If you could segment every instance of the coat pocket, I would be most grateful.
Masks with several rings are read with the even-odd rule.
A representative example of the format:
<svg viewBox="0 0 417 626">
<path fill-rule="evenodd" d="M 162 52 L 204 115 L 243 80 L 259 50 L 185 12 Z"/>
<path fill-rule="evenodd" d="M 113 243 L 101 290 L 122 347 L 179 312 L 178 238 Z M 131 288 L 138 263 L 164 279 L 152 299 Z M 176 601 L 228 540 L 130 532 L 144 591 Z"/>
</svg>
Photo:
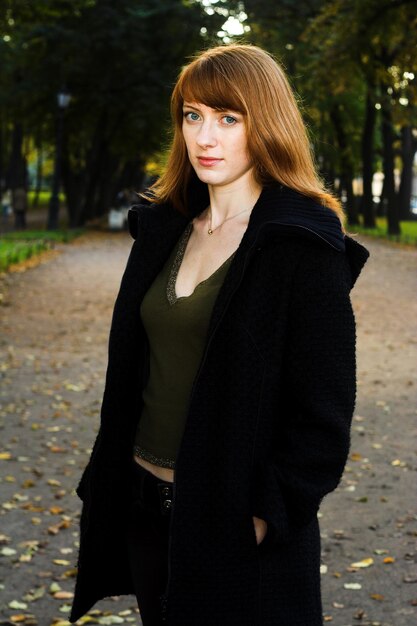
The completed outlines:
<svg viewBox="0 0 417 626">
<path fill-rule="evenodd" d="M 266 521 L 268 525 L 267 534 L 264 539 L 266 542 L 265 546 L 273 544 L 279 541 L 285 541 L 289 536 L 289 528 L 287 511 L 274 467 L 273 461 L 266 460 L 260 461 L 255 465 L 252 492 L 252 514 Z"/>
</svg>

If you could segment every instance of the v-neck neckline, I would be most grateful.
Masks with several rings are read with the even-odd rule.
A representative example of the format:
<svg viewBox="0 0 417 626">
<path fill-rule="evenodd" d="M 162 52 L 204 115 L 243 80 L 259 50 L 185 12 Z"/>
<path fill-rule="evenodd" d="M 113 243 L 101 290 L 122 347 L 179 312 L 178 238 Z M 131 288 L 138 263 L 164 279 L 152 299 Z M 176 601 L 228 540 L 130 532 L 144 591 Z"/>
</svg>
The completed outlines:
<svg viewBox="0 0 417 626">
<path fill-rule="evenodd" d="M 186 296 L 177 296 L 176 291 L 176 283 L 178 274 L 193 227 L 192 220 L 185 229 L 180 239 L 174 259 L 170 271 L 166 289 L 166 294 L 169 304 L 172 305 L 179 301 L 188 299 L 193 297 L 200 286 L 204 285 L 218 273 L 233 257 L 237 253 L 235 251 L 209 276 L 205 279 L 199 282 L 195 287 L 192 293 Z"/>
</svg>

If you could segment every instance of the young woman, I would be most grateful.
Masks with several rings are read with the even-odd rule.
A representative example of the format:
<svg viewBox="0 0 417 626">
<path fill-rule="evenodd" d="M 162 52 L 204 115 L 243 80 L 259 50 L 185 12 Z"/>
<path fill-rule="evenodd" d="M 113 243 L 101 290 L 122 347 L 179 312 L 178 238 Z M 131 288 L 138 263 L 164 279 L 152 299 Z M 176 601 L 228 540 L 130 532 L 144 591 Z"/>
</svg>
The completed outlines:
<svg viewBox="0 0 417 626">
<path fill-rule="evenodd" d="M 78 576 L 71 620 L 76 622 L 100 597 L 136 593 L 144 626 L 321 626 L 320 547 L 317 513 L 321 499 L 338 485 L 348 453 L 350 424 L 355 402 L 355 327 L 349 293 L 369 253 L 344 232 L 340 203 L 323 188 L 314 168 L 305 127 L 283 70 L 268 53 L 255 46 L 231 45 L 202 52 L 181 73 L 172 96 L 174 136 L 166 172 L 151 189 L 151 198 L 130 209 L 129 224 L 134 241 L 114 310 L 110 334 L 108 366 L 99 434 L 77 491 L 83 503 Z"/>
</svg>

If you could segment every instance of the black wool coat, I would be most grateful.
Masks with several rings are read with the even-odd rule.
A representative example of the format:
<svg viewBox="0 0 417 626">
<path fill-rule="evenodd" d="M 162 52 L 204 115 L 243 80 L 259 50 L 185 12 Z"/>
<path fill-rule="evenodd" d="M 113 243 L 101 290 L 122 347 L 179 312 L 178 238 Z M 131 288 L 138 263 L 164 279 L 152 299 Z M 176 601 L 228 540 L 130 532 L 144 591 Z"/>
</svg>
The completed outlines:
<svg viewBox="0 0 417 626">
<path fill-rule="evenodd" d="M 321 499 L 339 484 L 348 453 L 350 425 L 355 401 L 355 325 L 349 293 L 368 255 L 365 248 L 341 232 L 339 221 L 332 211 L 286 187 L 272 185 L 263 189 L 214 305 L 205 348 L 190 397 L 186 424 L 176 464 L 170 538 L 169 577 L 166 608 L 169 626 L 318 626 L 322 624 L 320 589 L 320 542 L 317 514 Z M 83 501 L 78 574 L 70 621 L 74 622 L 104 596 L 134 593 L 127 561 L 125 533 L 134 434 L 142 405 L 141 393 L 148 374 L 148 343 L 139 315 L 141 301 L 192 216 L 187 218 L 168 205 L 141 205 L 130 209 L 129 222 L 134 241 L 115 306 L 110 332 L 108 365 L 101 415 L 101 425 L 90 460 L 76 491 Z M 194 216 L 208 204 L 205 185 L 197 183 L 189 195 Z M 268 522 L 268 541 L 257 546 L 252 518 L 255 514 Z"/>
</svg>

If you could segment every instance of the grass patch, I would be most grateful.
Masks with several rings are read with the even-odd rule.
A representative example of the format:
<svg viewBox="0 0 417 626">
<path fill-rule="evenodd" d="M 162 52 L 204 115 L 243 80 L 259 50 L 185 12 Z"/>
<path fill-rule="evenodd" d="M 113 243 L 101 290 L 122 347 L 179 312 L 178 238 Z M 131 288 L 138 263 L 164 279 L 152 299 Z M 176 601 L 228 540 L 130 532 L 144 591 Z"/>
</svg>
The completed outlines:
<svg viewBox="0 0 417 626">
<path fill-rule="evenodd" d="M 404 221 L 400 222 L 401 235 L 388 235 L 387 231 L 388 229 L 386 217 L 380 217 L 376 219 L 377 223 L 376 228 L 366 228 L 361 225 L 356 225 L 348 226 L 348 230 L 353 234 L 358 233 L 367 235 L 372 237 L 385 239 L 394 242 L 417 246 L 417 221 Z"/>
<path fill-rule="evenodd" d="M 49 249 L 53 248 L 55 243 L 67 243 L 83 233 L 84 229 L 73 229 L 69 230 L 63 230 L 51 231 L 45 230 L 33 231 L 29 230 L 25 231 L 17 231 L 4 234 L 0 238 L 0 271 L 6 271 L 10 266 L 24 261 Z"/>
<path fill-rule="evenodd" d="M 13 241 L 26 241 L 30 242 L 35 240 L 39 240 L 52 242 L 67 243 L 79 236 L 84 232 L 84 229 L 79 228 L 77 229 L 49 230 L 33 230 L 13 231 L 0 236 L 0 243 L 2 240 Z"/>
</svg>

